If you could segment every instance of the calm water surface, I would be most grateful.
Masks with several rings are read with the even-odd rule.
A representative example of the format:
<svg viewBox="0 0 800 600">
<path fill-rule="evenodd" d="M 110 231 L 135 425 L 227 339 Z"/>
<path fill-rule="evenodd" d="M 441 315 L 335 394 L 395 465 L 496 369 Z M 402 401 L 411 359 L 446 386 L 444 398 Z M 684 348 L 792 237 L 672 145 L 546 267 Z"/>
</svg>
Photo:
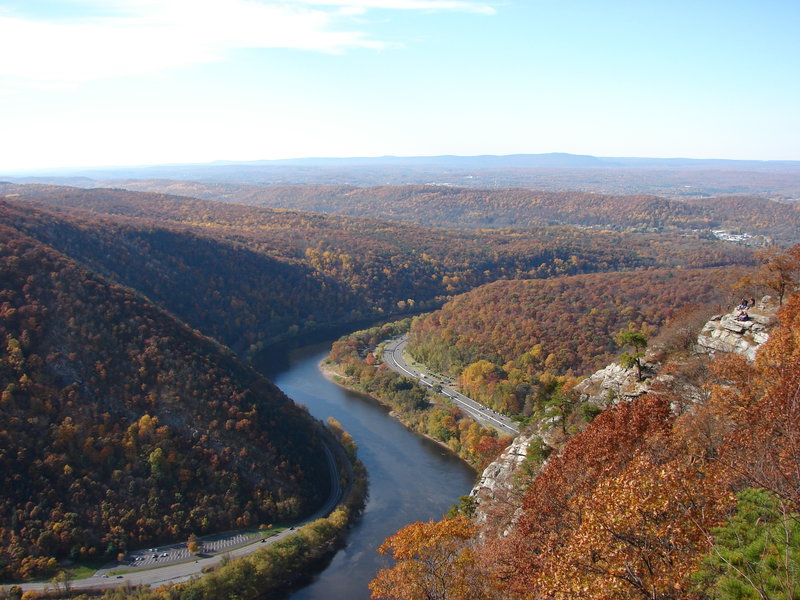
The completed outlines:
<svg viewBox="0 0 800 600">
<path fill-rule="evenodd" d="M 388 559 L 377 554 L 376 549 L 385 538 L 410 522 L 440 518 L 460 496 L 469 492 L 476 475 L 466 464 L 433 443 L 410 432 L 389 416 L 387 410 L 368 397 L 345 390 L 327 380 L 319 371 L 318 364 L 327 354 L 330 344 L 324 343 L 299 349 L 290 354 L 288 368 L 267 374 L 285 393 L 298 403 L 306 406 L 315 417 L 324 420 L 331 416 L 338 420 L 353 437 L 359 448 L 359 457 L 366 467 L 369 475 L 369 495 L 363 517 L 349 534 L 345 547 L 336 554 L 328 567 L 307 586 L 291 595 L 292 600 L 360 600 L 369 598 L 368 584 L 378 569 L 389 564 Z"/>
</svg>

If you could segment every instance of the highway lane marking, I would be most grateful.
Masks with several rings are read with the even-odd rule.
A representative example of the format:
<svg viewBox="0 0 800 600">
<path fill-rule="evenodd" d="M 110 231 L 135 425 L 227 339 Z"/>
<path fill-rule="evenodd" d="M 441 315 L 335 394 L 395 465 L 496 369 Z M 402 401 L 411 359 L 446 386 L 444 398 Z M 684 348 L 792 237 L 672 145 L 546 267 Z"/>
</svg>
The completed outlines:
<svg viewBox="0 0 800 600">
<path fill-rule="evenodd" d="M 440 394 L 455 401 L 466 413 L 477 420 L 496 426 L 502 430 L 515 434 L 519 434 L 519 429 L 510 423 L 497 416 L 480 412 L 476 415 L 473 411 L 490 411 L 491 409 L 482 405 L 447 386 L 439 384 L 442 389 L 451 392 L 452 396 L 440 392 Z M 422 373 L 411 371 L 405 364 L 405 360 L 401 365 L 402 351 L 399 359 L 394 355 L 407 340 L 408 336 L 401 336 L 400 338 L 392 341 L 384 348 L 384 356 L 388 365 L 394 370 L 399 371 L 432 390 L 435 385 L 424 380 Z"/>
</svg>

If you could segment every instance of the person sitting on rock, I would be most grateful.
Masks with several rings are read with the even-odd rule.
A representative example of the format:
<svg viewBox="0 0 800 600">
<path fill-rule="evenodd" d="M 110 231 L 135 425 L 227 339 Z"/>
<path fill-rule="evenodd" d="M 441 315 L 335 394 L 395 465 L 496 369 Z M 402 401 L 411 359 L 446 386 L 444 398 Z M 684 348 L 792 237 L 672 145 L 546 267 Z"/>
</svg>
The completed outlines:
<svg viewBox="0 0 800 600">
<path fill-rule="evenodd" d="M 749 316 L 746 310 L 742 309 L 739 313 L 736 318 L 737 321 L 745 321 L 749 320 Z"/>
</svg>

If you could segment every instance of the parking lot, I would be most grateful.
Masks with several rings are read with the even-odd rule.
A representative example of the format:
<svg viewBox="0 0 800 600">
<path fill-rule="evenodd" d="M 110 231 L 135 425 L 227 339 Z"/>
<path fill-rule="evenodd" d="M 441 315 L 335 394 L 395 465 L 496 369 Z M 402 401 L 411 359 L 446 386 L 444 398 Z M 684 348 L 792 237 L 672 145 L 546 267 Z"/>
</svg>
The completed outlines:
<svg viewBox="0 0 800 600">
<path fill-rule="evenodd" d="M 196 556 L 189 552 L 186 542 L 169 546 L 139 550 L 128 553 L 124 562 L 115 566 L 99 570 L 94 576 L 108 579 L 110 570 L 117 570 L 121 568 L 132 567 L 138 569 L 144 569 L 194 560 Z M 226 551 L 255 541 L 261 538 L 261 534 L 255 533 L 245 533 L 223 534 L 212 536 L 198 540 L 199 550 L 200 555 L 207 556 L 221 553 Z"/>
</svg>

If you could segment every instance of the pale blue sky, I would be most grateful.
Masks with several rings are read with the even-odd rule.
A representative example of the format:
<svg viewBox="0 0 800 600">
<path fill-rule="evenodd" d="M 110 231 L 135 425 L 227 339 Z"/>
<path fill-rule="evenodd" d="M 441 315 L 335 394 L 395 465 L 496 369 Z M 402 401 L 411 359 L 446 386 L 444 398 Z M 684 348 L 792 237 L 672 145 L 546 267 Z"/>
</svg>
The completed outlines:
<svg viewBox="0 0 800 600">
<path fill-rule="evenodd" d="M 0 173 L 20 168 L 144 164 L 304 157 L 568 152 L 604 156 L 631 156 L 800 160 L 800 1 L 529 0 L 0 0 Z"/>
</svg>

